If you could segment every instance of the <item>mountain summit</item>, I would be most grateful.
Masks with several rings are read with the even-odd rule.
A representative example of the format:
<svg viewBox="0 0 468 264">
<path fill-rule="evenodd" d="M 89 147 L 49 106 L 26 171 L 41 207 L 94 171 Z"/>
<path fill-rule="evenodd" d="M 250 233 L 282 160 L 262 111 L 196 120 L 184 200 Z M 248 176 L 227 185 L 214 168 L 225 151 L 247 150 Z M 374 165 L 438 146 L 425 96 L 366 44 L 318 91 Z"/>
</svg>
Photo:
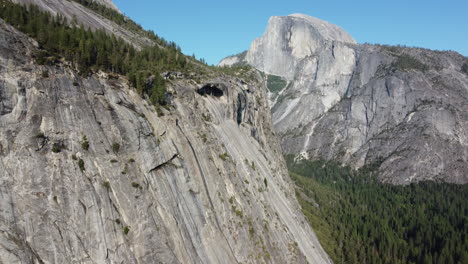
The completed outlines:
<svg viewBox="0 0 468 264">
<path fill-rule="evenodd" d="M 286 18 L 300 19 L 304 20 L 307 24 L 311 25 L 313 30 L 317 30 L 323 38 L 327 40 L 345 42 L 352 43 L 356 43 L 352 36 L 350 35 L 337 25 L 332 24 L 328 22 L 314 17 L 299 13 L 295 13 L 288 16 Z"/>
<path fill-rule="evenodd" d="M 321 48 L 328 43 L 347 43 L 356 44 L 355 40 L 341 28 L 328 22 L 309 16 L 302 14 L 293 14 L 288 16 L 274 16 L 270 18 L 266 31 L 262 37 L 254 40 L 250 48 L 243 59 L 244 61 L 262 71 L 267 73 L 284 77 L 289 80 L 293 80 L 297 67 L 304 67 L 299 63 L 306 58 L 320 52 Z M 240 61 L 234 56 L 221 61 L 219 66 L 228 66 Z"/>
</svg>

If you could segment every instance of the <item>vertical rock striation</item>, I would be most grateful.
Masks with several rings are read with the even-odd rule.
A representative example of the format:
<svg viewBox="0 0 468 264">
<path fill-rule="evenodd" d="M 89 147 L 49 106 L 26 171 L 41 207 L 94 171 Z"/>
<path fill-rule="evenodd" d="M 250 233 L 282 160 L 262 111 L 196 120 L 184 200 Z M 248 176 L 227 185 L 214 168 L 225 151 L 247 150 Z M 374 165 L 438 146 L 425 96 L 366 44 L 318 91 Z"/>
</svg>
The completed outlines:
<svg viewBox="0 0 468 264">
<path fill-rule="evenodd" d="M 0 20 L 0 263 L 311 263 L 331 263 L 301 213 L 277 142 L 273 134 L 270 114 L 264 90 L 235 78 L 220 75 L 216 77 L 196 76 L 192 78 L 181 76 L 169 81 L 169 88 L 174 97 L 169 111 L 163 109 L 163 116 L 156 114 L 156 110 L 130 88 L 125 78 L 101 73 L 82 78 L 66 65 L 40 66 L 35 64 L 32 56 L 36 49 L 34 42 Z"/>
</svg>

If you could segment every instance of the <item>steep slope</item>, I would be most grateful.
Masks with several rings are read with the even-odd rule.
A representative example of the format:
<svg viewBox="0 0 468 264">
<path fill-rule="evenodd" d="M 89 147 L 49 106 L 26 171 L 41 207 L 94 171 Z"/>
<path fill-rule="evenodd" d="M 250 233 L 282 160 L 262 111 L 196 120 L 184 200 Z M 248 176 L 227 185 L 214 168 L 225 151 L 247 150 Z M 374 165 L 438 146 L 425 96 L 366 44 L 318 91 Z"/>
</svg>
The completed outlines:
<svg viewBox="0 0 468 264">
<path fill-rule="evenodd" d="M 76 2 L 72 0 L 12 0 L 12 2 L 24 4 L 31 4 L 39 6 L 42 9 L 55 15 L 59 14 L 71 21 L 77 21 L 86 28 L 97 29 L 102 29 L 111 34 L 113 34 L 137 46 L 141 46 L 152 45 L 152 43 L 149 39 L 127 29 L 104 17 Z M 106 6 L 120 12 L 110 0 L 96 0 L 95 2 Z"/>
<path fill-rule="evenodd" d="M 218 74 L 168 74 L 168 88 L 173 96 L 171 105 L 158 116 L 156 109 L 129 87 L 125 78 L 100 72 L 87 77 L 80 76 L 64 62 L 49 67 L 35 64 L 33 56 L 37 48 L 36 43 L 0 20 L 0 197 L 0 263 L 254 263 L 258 262 L 293 263 L 331 263 L 306 222 L 294 197 L 294 191 L 273 132 L 265 91 L 238 79 Z M 64 8 L 59 11 L 82 10 L 72 2 L 71 9 Z"/>
<path fill-rule="evenodd" d="M 282 79 L 283 85 L 270 86 L 270 98 L 275 129 L 281 137 L 283 151 L 288 154 L 294 154 L 313 159 L 336 160 L 357 167 L 372 165 L 378 168 L 383 181 L 400 184 L 424 180 L 440 180 L 458 183 L 468 183 L 468 104 L 468 75 L 461 69 L 468 63 L 468 59 L 454 52 L 441 52 L 415 48 L 358 45 L 344 31 L 329 23 L 302 15 L 293 15 L 285 17 L 272 17 L 263 37 L 254 41 L 244 60 L 234 57 L 228 59 L 237 63 L 245 62 L 268 74 Z M 228 65 L 228 61 L 223 61 L 222 65 Z"/>
</svg>

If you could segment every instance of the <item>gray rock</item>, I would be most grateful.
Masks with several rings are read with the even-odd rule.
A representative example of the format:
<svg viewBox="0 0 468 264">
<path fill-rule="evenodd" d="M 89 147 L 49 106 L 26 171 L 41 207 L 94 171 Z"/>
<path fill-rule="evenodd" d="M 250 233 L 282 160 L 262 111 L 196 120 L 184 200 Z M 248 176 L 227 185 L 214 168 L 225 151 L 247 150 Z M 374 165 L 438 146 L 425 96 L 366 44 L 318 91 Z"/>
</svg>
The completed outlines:
<svg viewBox="0 0 468 264">
<path fill-rule="evenodd" d="M 247 53 L 247 51 L 243 51 L 245 52 L 231 56 L 229 56 L 220 61 L 220 62 L 218 65 L 218 66 L 223 67 L 227 67 L 238 66 L 247 65 L 247 63 L 245 60 Z"/>
<path fill-rule="evenodd" d="M 271 17 L 266 32 L 261 38 L 254 40 L 247 54 L 245 59 L 247 63 L 266 73 L 285 77 L 288 80 L 294 80 L 297 68 L 307 68 L 309 74 L 316 70 L 317 64 L 307 58 L 323 53 L 323 48 L 336 42 L 343 43 L 355 43 L 351 36 L 338 27 L 327 22 L 314 18 L 299 14 L 296 14 L 284 17 Z M 353 63 L 353 54 L 342 53 L 340 49 L 335 56 L 343 60 L 343 62 Z M 303 64 L 304 60 L 311 62 L 308 64 Z M 330 54 L 335 51 L 330 50 Z"/>
<path fill-rule="evenodd" d="M 270 92 L 270 101 L 275 129 L 281 137 L 283 151 L 287 154 L 300 155 L 307 158 L 335 160 L 359 168 L 366 165 L 378 167 L 382 181 L 398 184 L 406 184 L 423 180 L 438 180 L 459 183 L 468 183 L 468 105 L 468 75 L 460 70 L 468 59 L 455 52 L 443 52 L 414 48 L 362 45 L 355 44 L 351 37 L 335 26 L 303 15 L 294 15 L 286 17 L 272 17 L 264 36 L 254 41 L 243 61 L 268 74 L 281 77 L 287 84 L 282 90 Z M 240 57 L 236 60 L 234 56 L 223 62 L 225 66 L 230 61 L 241 61 Z"/>
<path fill-rule="evenodd" d="M 36 66 L 31 55 L 35 48 L 31 40 L 0 20 L 0 263 L 272 263 L 331 263 L 301 212 L 281 154 L 280 147 L 273 133 L 265 90 L 231 77 L 224 76 L 208 78 L 201 76 L 202 82 L 197 84 L 191 79 L 181 76 L 169 81 L 169 88 L 175 95 L 169 111 L 163 109 L 164 116 L 158 116 L 155 109 L 130 88 L 124 78 L 108 78 L 104 72 L 83 79 L 66 66 Z M 222 96 L 197 93 L 205 84 L 222 87 Z M 83 148 L 85 135 L 90 148 Z M 51 151 L 54 145 L 59 146 L 58 153 Z M 43 71 L 48 71 L 48 77 L 43 77 Z"/>
</svg>

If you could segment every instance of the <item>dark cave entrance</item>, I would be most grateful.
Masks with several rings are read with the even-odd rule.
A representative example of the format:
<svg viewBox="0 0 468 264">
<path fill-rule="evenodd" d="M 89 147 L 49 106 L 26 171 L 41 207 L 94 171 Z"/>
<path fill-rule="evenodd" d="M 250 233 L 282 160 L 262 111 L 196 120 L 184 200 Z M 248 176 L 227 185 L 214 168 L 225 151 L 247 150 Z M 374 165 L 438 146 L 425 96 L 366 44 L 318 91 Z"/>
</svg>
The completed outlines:
<svg viewBox="0 0 468 264">
<path fill-rule="evenodd" d="M 217 97 L 220 97 L 224 95 L 224 93 L 221 87 L 217 84 L 207 84 L 196 91 L 201 95 L 209 95 Z"/>
</svg>

